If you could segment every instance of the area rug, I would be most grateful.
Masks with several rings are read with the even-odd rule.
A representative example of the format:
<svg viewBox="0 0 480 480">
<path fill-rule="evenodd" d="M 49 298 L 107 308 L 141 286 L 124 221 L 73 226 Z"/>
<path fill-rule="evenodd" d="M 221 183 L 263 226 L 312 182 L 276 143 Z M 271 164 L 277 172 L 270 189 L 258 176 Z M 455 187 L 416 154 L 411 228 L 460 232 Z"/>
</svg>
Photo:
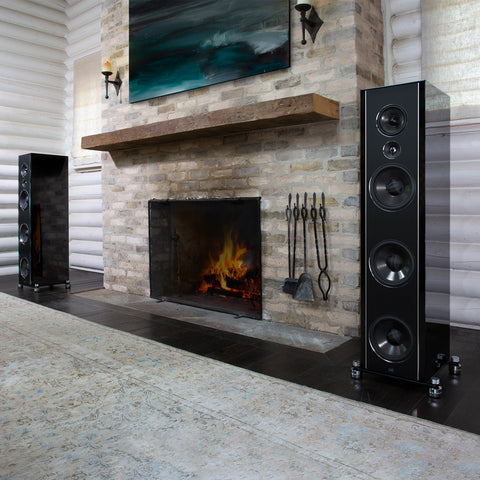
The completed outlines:
<svg viewBox="0 0 480 480">
<path fill-rule="evenodd" d="M 377 480 L 426 479 L 475 479 L 480 477 L 480 437 L 475 435 L 356 402 L 245 370 L 99 325 L 0 293 L 0 479 L 60 479 L 111 479 L 120 480 L 219 479 L 346 479 Z"/>
</svg>

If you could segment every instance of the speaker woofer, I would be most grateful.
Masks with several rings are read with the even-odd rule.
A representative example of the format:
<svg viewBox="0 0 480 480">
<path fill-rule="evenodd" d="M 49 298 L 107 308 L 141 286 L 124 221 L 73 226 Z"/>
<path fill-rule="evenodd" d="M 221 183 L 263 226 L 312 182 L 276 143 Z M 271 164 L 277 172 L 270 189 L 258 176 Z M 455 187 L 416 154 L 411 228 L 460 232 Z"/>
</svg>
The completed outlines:
<svg viewBox="0 0 480 480">
<path fill-rule="evenodd" d="M 27 278 L 30 272 L 30 265 L 27 259 L 25 258 L 21 258 L 19 267 L 19 271 L 22 278 L 25 279 Z"/>
<path fill-rule="evenodd" d="M 398 135 L 405 127 L 407 123 L 407 116 L 405 111 L 401 107 L 397 106 L 386 106 L 378 113 L 377 118 L 377 129 L 385 135 L 390 136 Z"/>
<path fill-rule="evenodd" d="M 19 240 L 21 244 L 25 244 L 29 241 L 30 235 L 30 231 L 28 225 L 24 224 L 21 224 L 19 231 Z"/>
<path fill-rule="evenodd" d="M 398 287 L 407 282 L 411 277 L 414 271 L 414 258 L 410 251 L 403 245 L 399 242 L 395 241 L 384 241 L 376 246 L 372 251 L 369 258 L 369 267 L 371 272 L 374 277 L 380 284 L 391 287 Z"/>
<path fill-rule="evenodd" d="M 26 210 L 28 208 L 29 204 L 29 195 L 27 191 L 26 190 L 22 190 L 19 196 L 19 205 L 22 210 Z"/>
<path fill-rule="evenodd" d="M 403 168 L 396 166 L 386 166 L 376 171 L 372 177 L 369 184 L 369 192 L 372 199 L 379 208 L 386 210 L 397 210 L 404 207 L 414 198 L 415 192 L 414 183 L 409 173 Z"/>
<path fill-rule="evenodd" d="M 369 341 L 371 346 L 378 356 L 384 360 L 390 362 L 402 362 L 408 358 L 414 346 L 414 337 L 408 325 L 403 321 L 397 318 L 388 316 L 384 316 L 377 319 L 371 326 L 369 332 Z"/>
</svg>

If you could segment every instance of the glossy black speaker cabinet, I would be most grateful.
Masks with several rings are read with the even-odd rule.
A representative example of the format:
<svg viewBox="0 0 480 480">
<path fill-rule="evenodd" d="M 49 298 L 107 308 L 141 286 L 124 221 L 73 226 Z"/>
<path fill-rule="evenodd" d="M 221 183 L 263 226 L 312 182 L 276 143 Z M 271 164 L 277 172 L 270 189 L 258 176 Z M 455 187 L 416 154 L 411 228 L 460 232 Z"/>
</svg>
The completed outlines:
<svg viewBox="0 0 480 480">
<path fill-rule="evenodd" d="M 69 289 L 69 267 L 68 198 L 68 158 L 64 156 L 31 153 L 19 156 L 18 229 L 19 269 L 18 286 L 31 286 L 37 289 L 41 286 L 63 283 Z"/>
<path fill-rule="evenodd" d="M 362 347 L 361 366 L 364 370 L 414 381 L 425 382 L 438 370 L 441 360 L 449 357 L 449 134 L 445 134 L 449 123 L 449 98 L 426 81 L 421 81 L 365 90 L 361 91 L 362 151 L 362 218 L 361 239 L 362 301 L 361 309 Z M 443 194 L 441 206 L 431 199 L 431 192 Z M 442 134 L 436 134 L 431 127 L 442 125 Z M 428 281 L 431 273 L 437 277 L 435 282 Z M 438 259 L 438 251 L 442 252 L 444 258 Z M 435 256 L 434 264 L 431 269 L 429 263 Z"/>
</svg>

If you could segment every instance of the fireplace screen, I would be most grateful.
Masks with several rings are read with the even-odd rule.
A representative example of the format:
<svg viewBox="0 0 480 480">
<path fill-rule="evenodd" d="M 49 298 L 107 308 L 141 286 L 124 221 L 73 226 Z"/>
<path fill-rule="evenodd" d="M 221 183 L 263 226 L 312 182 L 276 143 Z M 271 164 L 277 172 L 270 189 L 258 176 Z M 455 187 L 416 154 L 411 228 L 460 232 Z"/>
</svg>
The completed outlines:
<svg viewBox="0 0 480 480">
<path fill-rule="evenodd" d="M 260 198 L 249 198 L 171 201 L 149 200 L 149 211 L 150 285 L 152 297 L 224 312 L 261 319 L 261 243 L 260 220 Z"/>
</svg>

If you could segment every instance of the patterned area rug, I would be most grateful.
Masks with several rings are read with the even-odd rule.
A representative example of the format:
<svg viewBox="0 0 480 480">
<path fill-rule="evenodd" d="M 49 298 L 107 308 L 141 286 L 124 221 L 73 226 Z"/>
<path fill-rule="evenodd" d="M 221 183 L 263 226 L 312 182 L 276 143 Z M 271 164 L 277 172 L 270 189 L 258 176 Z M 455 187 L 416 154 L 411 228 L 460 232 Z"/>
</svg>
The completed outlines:
<svg viewBox="0 0 480 480">
<path fill-rule="evenodd" d="M 475 479 L 480 477 L 480 437 L 475 435 L 367 405 L 241 369 L 86 321 L 0 293 L 0 479 L 111 479 L 120 480 L 219 479 L 346 479 L 377 480 L 426 479 Z"/>
</svg>

